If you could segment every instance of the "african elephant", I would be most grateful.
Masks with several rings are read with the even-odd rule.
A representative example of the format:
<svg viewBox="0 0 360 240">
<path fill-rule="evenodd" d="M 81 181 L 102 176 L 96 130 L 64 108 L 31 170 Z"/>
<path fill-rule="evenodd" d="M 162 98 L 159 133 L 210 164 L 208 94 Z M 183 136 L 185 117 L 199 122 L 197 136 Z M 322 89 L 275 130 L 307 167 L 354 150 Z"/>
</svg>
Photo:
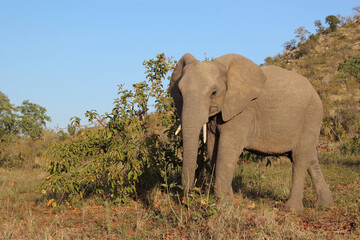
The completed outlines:
<svg viewBox="0 0 360 240">
<path fill-rule="evenodd" d="M 178 62 L 171 76 L 170 89 L 177 110 L 181 117 L 181 122 L 183 137 L 183 157 L 182 184 L 186 194 L 192 187 L 195 174 L 199 134 L 202 126 L 207 123 L 207 131 L 208 139 L 207 146 L 209 158 L 215 163 L 215 195 L 231 200 L 233 195 L 232 182 L 235 167 L 241 153 L 245 149 L 263 154 L 288 156 L 292 162 L 292 184 L 290 196 L 283 208 L 298 211 L 303 209 L 303 193 L 306 171 L 310 174 L 317 196 L 316 207 L 327 207 L 333 205 L 332 195 L 320 169 L 317 153 L 317 147 L 323 114 L 322 103 L 317 93 L 307 79 L 299 74 L 276 66 L 266 66 L 261 68 L 245 57 L 235 54 L 230 54 L 219 57 L 210 62 L 200 62 L 187 52 Z"/>
</svg>

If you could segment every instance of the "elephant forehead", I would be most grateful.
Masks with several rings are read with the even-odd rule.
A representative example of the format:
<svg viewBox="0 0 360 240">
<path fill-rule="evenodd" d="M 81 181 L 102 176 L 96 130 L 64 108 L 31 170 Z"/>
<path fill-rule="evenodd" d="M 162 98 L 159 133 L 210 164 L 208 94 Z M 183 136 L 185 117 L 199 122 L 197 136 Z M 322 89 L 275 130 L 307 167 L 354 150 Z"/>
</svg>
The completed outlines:
<svg viewBox="0 0 360 240">
<path fill-rule="evenodd" d="M 197 79 L 196 81 L 210 81 L 217 78 L 218 77 L 220 73 L 218 67 L 214 64 L 210 62 L 198 62 L 185 67 L 183 75 L 183 78 L 184 82 L 187 81 L 193 81 Z"/>
<path fill-rule="evenodd" d="M 188 71 L 200 74 L 203 73 L 203 74 L 218 73 L 219 71 L 218 67 L 213 63 L 211 62 L 199 62 L 189 65 Z"/>
</svg>

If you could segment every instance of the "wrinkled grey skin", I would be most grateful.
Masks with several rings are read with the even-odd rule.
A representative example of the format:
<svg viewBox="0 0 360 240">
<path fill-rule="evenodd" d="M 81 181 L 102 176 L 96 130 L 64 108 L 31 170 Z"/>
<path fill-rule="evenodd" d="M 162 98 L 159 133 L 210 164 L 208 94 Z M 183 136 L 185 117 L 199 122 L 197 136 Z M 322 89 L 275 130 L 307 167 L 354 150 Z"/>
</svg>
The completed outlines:
<svg viewBox="0 0 360 240">
<path fill-rule="evenodd" d="M 218 58 L 211 62 L 200 62 L 190 54 L 185 54 L 179 61 L 172 75 L 170 84 L 172 96 L 181 118 L 183 137 L 183 158 L 182 183 L 185 193 L 191 189 L 194 181 L 197 155 L 199 134 L 203 124 L 207 123 L 207 130 L 208 140 L 207 144 L 209 157 L 215 165 L 215 194 L 226 202 L 232 199 L 233 191 L 231 185 L 237 160 L 243 149 L 251 150 L 267 154 L 284 155 L 289 156 L 293 163 L 292 172 L 292 186 L 290 196 L 285 205 L 285 209 L 299 211 L 303 209 L 303 191 L 306 172 L 310 175 L 317 194 L 316 207 L 328 207 L 333 205 L 332 195 L 324 179 L 319 165 L 317 153 L 317 146 L 323 114 L 322 104 L 318 95 L 307 79 L 296 73 L 274 66 L 259 67 L 248 59 L 236 54 L 229 54 Z"/>
</svg>

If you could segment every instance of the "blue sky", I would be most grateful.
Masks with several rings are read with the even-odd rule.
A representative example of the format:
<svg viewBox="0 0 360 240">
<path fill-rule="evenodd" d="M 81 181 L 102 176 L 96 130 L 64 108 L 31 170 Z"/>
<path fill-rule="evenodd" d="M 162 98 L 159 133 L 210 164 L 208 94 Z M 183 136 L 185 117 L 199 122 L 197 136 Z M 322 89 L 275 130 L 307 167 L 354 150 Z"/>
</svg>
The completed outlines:
<svg viewBox="0 0 360 240">
<path fill-rule="evenodd" d="M 152 58 L 159 52 L 178 59 L 187 51 L 202 61 L 205 52 L 208 57 L 216 57 L 229 53 L 237 53 L 247 57 L 259 65 L 268 56 L 273 56 L 282 51 L 284 43 L 294 38 L 294 30 L 302 25 L 314 34 L 314 20 L 321 20 L 325 26 L 325 16 L 341 14 L 343 17 L 353 15 L 352 7 L 360 5 L 358 0 L 256 0 L 250 1 L 208 0 L 157 1 L 75 0 L 50 0 L 46 1 L 20 0 L 0 0 L 0 91 L 6 94 L 14 105 L 19 105 L 26 99 L 45 107 L 52 120 L 48 127 L 66 127 L 71 116 L 78 116 L 83 119 L 87 110 L 96 110 L 100 113 L 110 112 L 117 94 L 117 85 L 124 83 L 129 89 L 132 84 L 145 79 L 143 61 Z"/>
</svg>

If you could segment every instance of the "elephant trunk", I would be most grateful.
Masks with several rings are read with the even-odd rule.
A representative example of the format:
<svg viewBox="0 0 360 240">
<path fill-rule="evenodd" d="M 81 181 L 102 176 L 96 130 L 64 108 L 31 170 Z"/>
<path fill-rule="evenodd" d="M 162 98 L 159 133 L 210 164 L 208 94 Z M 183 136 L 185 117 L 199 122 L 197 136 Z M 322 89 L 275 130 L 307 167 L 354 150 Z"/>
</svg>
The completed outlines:
<svg viewBox="0 0 360 240">
<path fill-rule="evenodd" d="M 198 150 L 199 137 L 200 131 L 202 127 L 208 120 L 208 111 L 200 108 L 193 103 L 192 102 L 190 106 L 184 104 L 182 115 L 182 122 L 183 144 L 183 158 L 182 181 L 182 185 L 184 189 L 185 194 L 192 188 L 194 181 L 197 160 Z"/>
</svg>

